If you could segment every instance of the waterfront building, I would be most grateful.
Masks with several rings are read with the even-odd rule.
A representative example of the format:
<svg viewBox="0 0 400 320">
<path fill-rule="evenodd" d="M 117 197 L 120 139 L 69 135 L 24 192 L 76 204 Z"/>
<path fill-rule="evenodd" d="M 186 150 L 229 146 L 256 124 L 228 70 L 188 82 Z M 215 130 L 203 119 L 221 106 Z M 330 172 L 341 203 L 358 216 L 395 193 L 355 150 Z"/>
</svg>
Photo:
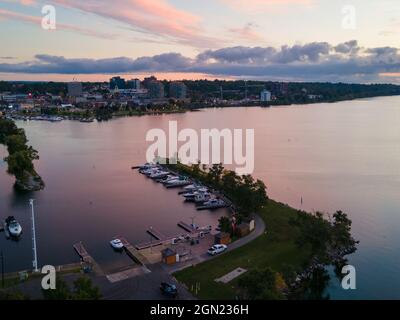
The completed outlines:
<svg viewBox="0 0 400 320">
<path fill-rule="evenodd" d="M 263 102 L 267 102 L 271 101 L 271 92 L 267 90 L 263 90 L 260 95 L 260 101 Z"/>
<path fill-rule="evenodd" d="M 150 82 L 157 81 L 157 78 L 155 76 L 152 76 L 144 78 L 143 83 L 142 83 L 144 88 L 146 88 L 147 90 L 148 86 L 148 85 Z"/>
<path fill-rule="evenodd" d="M 164 86 L 162 82 L 160 81 L 154 80 L 149 82 L 145 85 L 147 85 L 148 95 L 150 99 L 160 99 L 164 98 Z"/>
<path fill-rule="evenodd" d="M 112 90 L 121 89 L 125 89 L 126 87 L 125 79 L 122 78 L 118 76 L 116 77 L 111 78 L 109 84 L 109 88 Z"/>
<path fill-rule="evenodd" d="M 82 96 L 82 83 L 80 82 L 69 82 L 68 85 L 68 96 L 73 97 L 77 97 Z"/>
<path fill-rule="evenodd" d="M 132 79 L 127 81 L 127 88 L 129 89 L 140 90 L 141 88 L 141 81 L 138 79 Z"/>
<path fill-rule="evenodd" d="M 187 93 L 187 89 L 186 85 L 182 82 L 178 81 L 174 81 L 169 83 L 169 94 L 170 98 L 174 98 L 180 100 L 186 99 Z"/>
</svg>

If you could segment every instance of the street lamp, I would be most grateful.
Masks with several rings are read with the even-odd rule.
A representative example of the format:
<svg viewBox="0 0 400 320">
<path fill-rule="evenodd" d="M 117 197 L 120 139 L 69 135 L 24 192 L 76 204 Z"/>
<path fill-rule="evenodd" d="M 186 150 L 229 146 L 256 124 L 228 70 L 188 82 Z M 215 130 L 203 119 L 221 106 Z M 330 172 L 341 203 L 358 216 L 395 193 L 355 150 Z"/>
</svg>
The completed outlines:
<svg viewBox="0 0 400 320">
<path fill-rule="evenodd" d="M 35 222 L 34 207 L 34 199 L 30 199 L 29 201 L 31 208 L 31 213 L 32 231 L 32 241 L 33 259 L 33 267 L 35 272 L 39 272 L 38 267 L 37 253 L 36 240 Z"/>
</svg>

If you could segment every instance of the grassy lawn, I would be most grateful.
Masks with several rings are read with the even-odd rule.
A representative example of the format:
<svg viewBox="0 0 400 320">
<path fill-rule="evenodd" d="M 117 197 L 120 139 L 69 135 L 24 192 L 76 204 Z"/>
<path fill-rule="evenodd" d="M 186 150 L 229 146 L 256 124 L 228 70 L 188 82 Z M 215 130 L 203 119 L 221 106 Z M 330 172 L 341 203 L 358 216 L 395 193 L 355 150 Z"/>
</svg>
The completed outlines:
<svg viewBox="0 0 400 320">
<path fill-rule="evenodd" d="M 218 278 L 232 271 L 237 267 L 241 267 L 247 269 L 269 267 L 279 273 L 285 265 L 290 265 L 296 269 L 301 270 L 303 265 L 307 260 L 310 251 L 305 248 L 300 250 L 295 244 L 295 240 L 298 234 L 297 228 L 289 224 L 289 220 L 297 215 L 296 210 L 280 203 L 270 200 L 260 213 L 259 213 L 266 225 L 266 232 L 255 240 L 237 249 L 222 255 L 212 260 L 199 264 L 194 267 L 187 268 L 174 274 L 179 281 L 185 284 L 189 289 L 194 288 L 196 283 L 200 283 L 200 288 L 196 296 L 201 299 L 234 299 L 238 277 L 227 284 L 216 283 L 214 279 Z"/>
</svg>

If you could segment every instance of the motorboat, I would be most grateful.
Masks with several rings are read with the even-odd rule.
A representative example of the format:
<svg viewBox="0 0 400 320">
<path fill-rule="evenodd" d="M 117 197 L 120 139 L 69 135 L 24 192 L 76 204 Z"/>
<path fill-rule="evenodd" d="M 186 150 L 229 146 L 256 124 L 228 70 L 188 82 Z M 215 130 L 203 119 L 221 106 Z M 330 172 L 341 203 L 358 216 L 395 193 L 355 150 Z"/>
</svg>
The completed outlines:
<svg viewBox="0 0 400 320">
<path fill-rule="evenodd" d="M 164 180 L 163 178 L 162 183 L 166 185 L 167 184 L 171 182 L 176 181 L 182 179 L 178 176 L 174 175 L 168 175 Z"/>
<path fill-rule="evenodd" d="M 152 168 L 156 167 L 156 164 L 152 163 L 145 163 L 145 164 L 138 167 L 139 171 L 147 170 Z"/>
<path fill-rule="evenodd" d="M 147 176 L 149 176 L 159 171 L 160 170 L 156 167 L 152 168 L 151 168 L 142 172 L 144 174 Z"/>
<path fill-rule="evenodd" d="M 149 177 L 153 179 L 158 179 L 168 176 L 169 172 L 168 171 L 164 171 L 160 170 L 159 171 L 153 172 Z"/>
<path fill-rule="evenodd" d="M 119 239 L 114 239 L 110 241 L 110 244 L 113 248 L 114 249 L 118 251 L 122 250 L 124 247 L 124 246 L 121 240 Z"/>
<path fill-rule="evenodd" d="M 200 186 L 195 184 L 189 184 L 191 185 L 186 186 L 183 188 L 184 192 L 193 192 L 198 190 L 203 187 Z"/>
<path fill-rule="evenodd" d="M 157 165 L 151 164 L 147 164 L 149 165 L 145 165 L 139 168 L 139 172 L 143 174 L 148 174 L 146 173 L 153 172 L 154 170 L 158 170 L 158 169 Z"/>
<path fill-rule="evenodd" d="M 20 236 L 22 232 L 22 228 L 21 226 L 13 216 L 9 216 L 6 220 L 6 225 L 10 236 L 14 237 L 18 237 Z"/>
<path fill-rule="evenodd" d="M 203 203 L 203 207 L 205 208 L 212 209 L 226 207 L 226 203 L 222 200 L 221 199 L 217 199 L 213 198 L 215 199 L 211 199 Z"/>
<path fill-rule="evenodd" d="M 178 179 L 180 177 L 178 177 L 174 175 L 168 174 L 168 175 L 162 178 L 156 180 L 159 182 L 164 184 L 170 181 Z"/>
<path fill-rule="evenodd" d="M 186 179 L 179 178 L 175 180 L 172 180 L 166 183 L 166 186 L 167 188 L 180 187 L 186 186 L 190 184 L 190 181 Z"/>
<path fill-rule="evenodd" d="M 211 198 L 211 194 L 207 192 L 203 193 L 199 193 L 195 195 L 194 199 L 193 199 L 195 203 L 203 203 L 210 200 Z"/>
<path fill-rule="evenodd" d="M 190 201 L 194 201 L 196 198 L 196 196 L 200 197 L 201 195 L 205 194 L 209 193 L 208 192 L 207 188 L 202 188 L 197 191 L 186 193 L 182 194 L 185 199 L 185 200 Z"/>
</svg>

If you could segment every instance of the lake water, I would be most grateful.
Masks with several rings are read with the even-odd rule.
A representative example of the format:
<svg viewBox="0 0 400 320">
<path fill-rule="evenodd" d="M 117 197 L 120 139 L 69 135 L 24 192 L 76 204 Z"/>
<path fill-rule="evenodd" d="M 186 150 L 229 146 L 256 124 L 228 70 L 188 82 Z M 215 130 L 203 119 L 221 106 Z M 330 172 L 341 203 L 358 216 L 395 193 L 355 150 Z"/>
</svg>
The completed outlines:
<svg viewBox="0 0 400 320">
<path fill-rule="evenodd" d="M 108 245 L 109 239 L 118 234 L 126 236 L 132 243 L 150 240 L 145 231 L 150 225 L 171 236 L 182 231 L 175 224 L 180 220 L 190 221 L 192 216 L 199 225 L 213 224 L 224 211 L 210 212 L 197 212 L 191 204 L 185 204 L 175 190 L 168 190 L 130 169 L 132 165 L 145 162 L 146 143 L 144 138 L 148 129 L 155 128 L 168 129 L 168 120 L 177 120 L 179 128 L 230 128 L 255 129 L 255 175 L 267 184 L 269 197 L 302 209 L 332 212 L 340 209 L 348 213 L 353 222 L 353 235 L 361 242 L 357 252 L 348 260 L 357 269 L 357 291 L 343 291 L 335 280 L 330 287 L 331 298 L 344 299 L 400 299 L 400 293 L 400 152 L 400 97 L 384 97 L 371 99 L 335 103 L 266 108 L 236 108 L 212 109 L 183 114 L 123 118 L 103 123 L 83 123 L 67 121 L 59 123 L 37 122 L 19 122 L 19 126 L 25 128 L 31 144 L 38 150 L 41 158 L 36 165 L 46 184 L 46 189 L 34 195 L 36 200 L 38 245 L 40 263 L 60 264 L 78 260 L 72 249 L 72 243 L 83 241 L 90 252 L 106 269 L 127 263 L 124 256 L 116 257 Z M 30 268 L 31 254 L 30 226 L 28 196 L 17 196 L 12 189 L 13 178 L 6 175 L 4 163 L 0 163 L 0 216 L 14 215 L 21 221 L 25 232 L 23 239 L 18 243 L 7 241 L 0 235 L 0 247 L 6 254 L 8 270 Z M 0 156 L 6 155 L 3 147 Z"/>
</svg>

